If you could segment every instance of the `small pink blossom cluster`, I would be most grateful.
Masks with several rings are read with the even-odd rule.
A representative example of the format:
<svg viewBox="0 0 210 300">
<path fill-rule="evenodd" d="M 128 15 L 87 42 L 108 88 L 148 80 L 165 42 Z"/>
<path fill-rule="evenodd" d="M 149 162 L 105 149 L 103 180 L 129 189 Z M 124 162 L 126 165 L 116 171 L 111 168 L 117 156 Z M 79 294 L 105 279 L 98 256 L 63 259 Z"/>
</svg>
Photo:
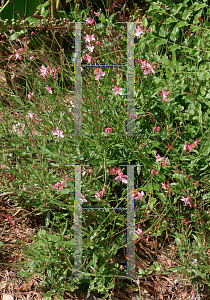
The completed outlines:
<svg viewBox="0 0 210 300">
<path fill-rule="evenodd" d="M 11 224 L 14 225 L 14 223 L 15 221 L 13 220 L 13 218 L 10 216 L 8 217 L 6 215 L 2 214 L 0 220 L 3 221 L 3 215 L 7 219 L 8 223 L 9 221 L 12 221 Z M 13 221 L 12 220 L 13 220 Z"/>
<path fill-rule="evenodd" d="M 84 170 L 82 174 L 83 177 L 85 175 L 87 171 L 84 166 L 82 166 L 83 170 Z M 88 170 L 90 174 L 91 174 L 91 173 L 93 169 L 91 168 Z"/>
<path fill-rule="evenodd" d="M 96 68 L 94 71 L 95 76 L 96 74 L 95 80 L 99 80 L 100 78 L 100 76 L 105 76 L 105 72 L 102 71 L 102 69 Z"/>
<path fill-rule="evenodd" d="M 133 197 L 135 197 L 135 198 L 133 199 L 138 200 L 143 200 L 143 198 L 145 195 L 145 193 L 143 191 L 139 192 L 135 189 L 134 188 L 134 192 L 132 196 Z M 135 196 L 136 194 L 137 195 L 136 198 Z"/>
<path fill-rule="evenodd" d="M 151 171 L 151 175 L 152 173 L 153 175 L 154 171 L 157 176 L 159 172 L 157 170 L 156 172 L 154 167 Z"/>
<path fill-rule="evenodd" d="M 103 197 L 105 193 L 105 191 L 104 187 L 101 191 L 97 192 L 95 190 L 95 196 L 99 202 L 100 201 L 101 201 L 102 196 Z"/>
<path fill-rule="evenodd" d="M 153 32 L 154 31 L 152 28 L 146 29 L 145 30 L 143 25 L 142 24 L 141 26 L 137 26 L 136 30 L 135 28 L 136 31 L 135 36 L 138 38 L 142 37 L 141 36 L 141 34 L 149 32 Z M 136 22 L 137 22 L 140 20 L 138 19 Z"/>
<path fill-rule="evenodd" d="M 52 84 L 50 88 L 48 85 L 44 88 L 46 89 L 48 93 L 52 94 Z"/>
<path fill-rule="evenodd" d="M 157 133 L 158 132 L 160 131 L 160 127 L 157 128 L 156 126 L 153 128 L 153 134 L 156 129 L 157 129 Z"/>
<path fill-rule="evenodd" d="M 112 132 L 113 128 L 108 127 L 108 128 L 105 129 L 106 134 L 108 131 L 108 133 Z"/>
<path fill-rule="evenodd" d="M 2 164 L 1 166 L 2 170 L 6 168 L 6 165 Z"/>
<path fill-rule="evenodd" d="M 196 139 L 196 140 L 191 146 L 185 139 L 185 144 L 183 150 L 184 153 L 190 152 L 191 150 L 191 149 L 195 148 L 198 144 L 199 141 Z"/>
<path fill-rule="evenodd" d="M 157 155 L 155 156 L 156 158 L 156 162 L 159 162 L 159 160 L 161 165 L 167 165 L 165 164 L 169 163 L 168 156 L 164 162 L 164 157 L 160 157 L 159 153 L 158 155 L 157 152 L 158 151 L 154 150 L 155 151 Z"/>
<path fill-rule="evenodd" d="M 86 36 L 84 38 L 86 42 L 87 43 L 89 44 L 85 46 L 90 52 L 94 52 L 93 51 L 95 47 L 89 43 L 92 41 L 95 41 L 95 39 L 94 34 L 90 35 L 86 34 Z M 89 65 L 91 62 L 92 57 L 88 54 L 86 53 L 84 58 L 88 63 Z M 97 44 L 101 45 L 101 41 L 96 41 L 96 44 Z"/>
<path fill-rule="evenodd" d="M 191 291 L 192 299 L 196 299 L 195 298 L 194 290 Z"/>
<path fill-rule="evenodd" d="M 34 118 L 38 115 L 37 114 L 33 114 L 32 112 L 28 112 L 29 118 Z"/>
<path fill-rule="evenodd" d="M 54 79 L 56 78 L 56 74 L 57 74 L 59 69 L 50 68 L 50 66 L 45 67 L 43 64 L 40 69 L 41 74 L 39 75 L 42 76 L 45 81 L 45 77 L 50 76 L 48 75 L 54 73 Z"/>
<path fill-rule="evenodd" d="M 28 99 L 34 99 L 34 95 L 33 92 L 30 92 L 27 96 Z"/>
<path fill-rule="evenodd" d="M 141 68 L 144 69 L 145 69 L 143 73 L 144 74 L 146 75 L 152 73 L 150 72 L 155 73 L 154 69 L 157 68 L 157 63 L 153 63 L 154 65 L 154 67 L 153 69 L 152 65 L 151 65 L 147 59 L 146 59 L 143 61 L 142 57 L 139 62 L 139 60 L 136 60 L 141 64 Z"/>
<path fill-rule="evenodd" d="M 13 55 L 9 55 L 9 59 L 13 57 L 14 56 L 15 56 L 17 61 L 17 59 L 21 59 L 19 60 L 21 61 L 22 56 L 20 56 L 24 50 L 24 48 L 19 48 L 17 51 L 16 48 L 13 52 L 14 54 Z"/>
<path fill-rule="evenodd" d="M 115 95 L 120 94 L 118 95 L 122 95 L 122 94 L 121 90 L 122 92 L 122 88 L 115 86 L 114 89 L 111 90 L 115 92 Z"/>
<path fill-rule="evenodd" d="M 138 238 L 140 239 L 143 234 L 142 228 L 141 230 L 138 226 L 138 230 L 135 230 L 135 232 Z M 149 234 L 146 239 L 147 243 L 149 239 Z"/>
<path fill-rule="evenodd" d="M 170 192 L 171 194 L 172 188 L 170 188 L 170 184 L 168 182 L 168 185 L 164 183 L 160 183 L 162 184 L 162 189 L 168 190 L 169 194 Z"/>
<path fill-rule="evenodd" d="M 66 174 L 66 179 L 60 183 L 58 182 L 53 186 L 53 190 L 59 186 L 60 186 L 59 191 L 61 191 L 64 187 L 63 183 L 64 184 L 67 180 L 74 180 L 70 178 L 68 178 L 68 174 Z"/>
<path fill-rule="evenodd" d="M 136 114 L 129 112 L 128 115 L 131 119 L 132 118 L 137 119 L 137 114 Z"/>
<path fill-rule="evenodd" d="M 91 24 L 95 21 L 92 19 L 86 18 L 86 20 L 85 21 L 90 24 Z M 97 13 L 96 12 L 96 14 L 97 14 Z"/>
<path fill-rule="evenodd" d="M 162 102 L 164 102 L 167 98 L 167 97 L 170 93 L 170 91 L 165 91 L 162 87 L 162 90 L 158 93 L 159 94 L 157 95 L 162 97 Z"/>
<path fill-rule="evenodd" d="M 86 38 L 85 36 L 84 38 L 87 44 L 88 41 L 88 45 L 86 45 L 86 48 L 91 52 L 93 52 L 93 50 L 95 47 L 89 43 L 94 40 L 95 40 L 94 34 L 90 35 L 86 34 Z M 87 58 L 85 58 L 88 62 L 89 63 L 90 63 L 92 58 L 88 55 L 84 56 Z"/>
<path fill-rule="evenodd" d="M 63 132 L 62 130 L 59 131 L 58 127 L 57 127 L 55 132 L 51 132 L 54 134 L 52 135 L 57 135 L 58 137 L 62 137 L 63 138 L 64 137 Z"/>
<path fill-rule="evenodd" d="M 192 198 L 190 196 L 186 197 L 186 198 L 182 196 L 181 201 L 183 201 L 186 207 L 186 204 L 189 204 L 190 206 L 190 208 L 192 208 L 192 204 L 189 200 Z M 195 201 L 194 206 L 195 208 L 197 205 Z"/>
<path fill-rule="evenodd" d="M 116 179 L 114 180 L 118 180 L 118 182 L 123 181 L 121 182 L 127 184 L 127 180 L 125 178 L 129 177 L 127 175 L 123 175 L 123 174 L 120 169 L 120 166 L 117 170 L 114 168 L 109 168 L 111 169 L 107 172 L 110 174 L 118 174 L 118 176 L 114 178 Z"/>
</svg>

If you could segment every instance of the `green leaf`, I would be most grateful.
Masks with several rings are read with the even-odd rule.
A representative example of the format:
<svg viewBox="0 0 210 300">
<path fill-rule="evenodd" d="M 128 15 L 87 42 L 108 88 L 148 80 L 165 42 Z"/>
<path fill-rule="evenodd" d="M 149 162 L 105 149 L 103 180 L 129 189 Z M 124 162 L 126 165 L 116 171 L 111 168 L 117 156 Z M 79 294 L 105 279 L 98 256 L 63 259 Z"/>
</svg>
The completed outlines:
<svg viewBox="0 0 210 300">
<path fill-rule="evenodd" d="M 103 23 L 107 22 L 106 21 L 105 16 L 102 12 L 99 18 L 99 20 Z"/>
<path fill-rule="evenodd" d="M 167 40 L 165 39 L 161 39 L 157 40 L 157 42 L 155 44 L 156 47 L 160 46 L 160 45 L 168 43 L 167 42 Z"/>
<path fill-rule="evenodd" d="M 137 166 L 137 174 L 139 175 L 141 170 L 141 166 Z"/>
<path fill-rule="evenodd" d="M 50 220 L 50 212 L 49 210 L 46 217 L 45 224 L 46 228 L 48 228 Z"/>
<path fill-rule="evenodd" d="M 175 22 L 177 22 L 177 19 L 174 17 L 169 17 L 167 20 L 162 23 L 163 24 L 169 24 Z"/>
<path fill-rule="evenodd" d="M 179 37 L 179 28 L 176 26 L 175 26 L 171 34 L 170 39 L 175 42 Z"/>
<path fill-rule="evenodd" d="M 181 21 L 179 22 L 178 22 L 176 26 L 180 28 L 184 26 L 187 26 L 190 25 L 186 22 Z"/>
<path fill-rule="evenodd" d="M 159 32 L 159 36 L 161 37 L 165 37 L 165 32 L 166 34 L 165 28 L 166 30 L 166 25 L 161 25 Z"/>
<path fill-rule="evenodd" d="M 191 12 L 187 9 L 186 8 L 182 16 L 183 21 L 184 20 L 187 20 L 191 14 Z"/>
<path fill-rule="evenodd" d="M 209 5 L 205 4 L 200 4 L 196 5 L 196 7 L 194 9 L 194 11 L 196 11 L 204 7 L 207 7 Z"/>
<path fill-rule="evenodd" d="M 1 240 L 0 242 L 0 246 L 1 248 L 4 244 Z"/>
<path fill-rule="evenodd" d="M 169 46 L 168 51 L 172 52 L 173 51 L 178 50 L 176 49 L 180 49 L 180 46 L 177 44 L 173 44 L 175 45 L 170 45 L 170 48 Z"/>
</svg>

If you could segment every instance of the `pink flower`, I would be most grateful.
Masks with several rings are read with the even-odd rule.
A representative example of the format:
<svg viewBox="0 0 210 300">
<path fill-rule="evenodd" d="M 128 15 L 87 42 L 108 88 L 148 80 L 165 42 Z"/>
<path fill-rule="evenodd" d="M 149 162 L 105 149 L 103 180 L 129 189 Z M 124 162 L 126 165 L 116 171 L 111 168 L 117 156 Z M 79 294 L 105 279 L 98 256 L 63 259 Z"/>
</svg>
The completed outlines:
<svg viewBox="0 0 210 300">
<path fill-rule="evenodd" d="M 74 180 L 72 178 L 68 178 L 68 174 L 66 174 L 66 179 L 60 183 L 62 184 L 69 180 Z"/>
<path fill-rule="evenodd" d="M 29 112 L 28 113 L 29 117 L 32 118 L 37 116 L 37 114 L 34 115 L 33 113 Z"/>
<path fill-rule="evenodd" d="M 34 59 L 35 57 L 34 56 L 30 56 L 30 60 Z"/>
<path fill-rule="evenodd" d="M 155 126 L 153 129 L 153 134 L 154 132 L 155 131 L 157 127 Z"/>
<path fill-rule="evenodd" d="M 192 298 L 195 299 L 194 291 L 191 291 Z"/>
<path fill-rule="evenodd" d="M 84 58 L 88 63 L 92 63 L 91 62 L 92 57 L 87 54 L 85 54 L 85 58 Z"/>
<path fill-rule="evenodd" d="M 197 186 L 199 182 L 200 181 L 197 181 L 192 184 L 195 185 L 197 188 Z"/>
<path fill-rule="evenodd" d="M 121 173 L 120 170 L 119 170 L 117 171 L 118 175 L 119 176 L 115 177 L 115 180 L 118 180 L 118 182 L 121 181 L 123 181 L 121 182 L 127 184 L 127 180 L 125 178 L 129 177 L 127 175 L 123 175 L 122 171 Z"/>
<path fill-rule="evenodd" d="M 44 88 L 46 89 L 48 93 L 52 94 L 52 85 L 50 88 L 48 85 Z"/>
<path fill-rule="evenodd" d="M 110 171 L 109 169 L 108 172 L 110 174 L 118 174 L 117 170 L 115 170 L 115 168 L 110 167 Z M 119 170 L 121 169 L 119 168 L 118 168 Z"/>
<path fill-rule="evenodd" d="M 161 165 L 166 165 L 168 162 L 168 156 L 165 161 L 160 162 Z"/>
<path fill-rule="evenodd" d="M 1 165 L 2 170 L 6 168 L 6 165 L 2 164 L 4 165 Z"/>
<path fill-rule="evenodd" d="M 101 201 L 101 197 L 105 196 L 104 195 L 104 187 L 99 193 L 95 191 L 95 196 L 97 199 L 97 200 Z"/>
<path fill-rule="evenodd" d="M 147 243 L 149 239 L 149 234 L 146 239 Z"/>
<path fill-rule="evenodd" d="M 54 72 L 54 80 L 56 77 L 57 72 L 58 74 L 59 69 L 57 68 Z"/>
<path fill-rule="evenodd" d="M 61 184 L 59 188 L 59 192 L 60 191 L 65 187 Z"/>
<path fill-rule="evenodd" d="M 31 35 L 32 36 L 35 34 L 32 30 Z"/>
<path fill-rule="evenodd" d="M 167 97 L 170 93 L 170 91 L 166 91 L 166 93 L 163 88 L 162 89 L 158 94 L 158 96 L 162 96 L 163 98 L 162 97 L 162 102 L 164 102 L 167 98 Z"/>
<path fill-rule="evenodd" d="M 108 133 L 112 132 L 113 128 L 109 128 L 109 127 L 105 129 L 106 134 L 108 131 Z"/>
<path fill-rule="evenodd" d="M 139 276 L 136 281 L 139 286 L 140 283 Z"/>
<path fill-rule="evenodd" d="M 41 72 L 40 76 L 43 76 L 43 79 L 47 76 L 49 75 L 49 71 L 47 71 L 51 68 L 48 66 L 47 68 L 43 65 L 42 65 L 40 70 Z"/>
<path fill-rule="evenodd" d="M 162 156 L 161 158 L 159 154 L 158 154 L 154 157 L 156 157 L 156 162 L 158 162 L 164 160 L 164 158 Z"/>
<path fill-rule="evenodd" d="M 85 196 L 83 195 L 80 197 L 82 198 L 81 202 L 84 203 L 84 202 L 88 202 L 85 198 Z"/>
<path fill-rule="evenodd" d="M 192 197 L 189 196 L 186 198 L 185 199 L 182 195 L 181 201 L 184 201 L 185 205 L 188 203 L 188 204 L 192 204 L 189 202 L 189 199 Z"/>
<path fill-rule="evenodd" d="M 93 49 L 96 48 L 92 45 L 86 45 L 85 47 L 91 52 L 93 52 Z"/>
<path fill-rule="evenodd" d="M 138 237 L 139 238 L 141 237 L 139 236 L 143 234 L 143 232 L 139 227 L 138 230 L 135 230 L 136 234 Z"/>
<path fill-rule="evenodd" d="M 183 152 L 189 151 L 197 146 L 199 141 L 196 139 L 196 141 L 192 144 L 194 145 L 190 145 L 185 139 L 185 144 L 183 150 Z"/>
<path fill-rule="evenodd" d="M 98 76 L 95 77 L 95 80 L 99 80 L 100 78 L 100 76 L 105 76 L 105 72 L 102 72 L 102 69 L 97 68 L 94 70 L 94 74 Z"/>
<path fill-rule="evenodd" d="M 53 190 L 59 186 L 62 185 L 58 182 L 53 186 Z"/>
<path fill-rule="evenodd" d="M 98 13 L 94 12 L 95 16 L 99 16 L 98 12 L 96 12 Z"/>
<path fill-rule="evenodd" d="M 160 127 L 158 127 L 157 129 L 158 133 L 160 131 Z"/>
<path fill-rule="evenodd" d="M 12 29 L 8 31 L 10 32 L 10 34 L 15 31 Z"/>
<path fill-rule="evenodd" d="M 155 73 L 154 69 L 151 64 L 147 61 L 147 60 L 146 58 L 144 62 L 141 58 L 140 61 L 136 60 L 139 62 L 140 62 L 142 69 L 147 69 L 142 73 L 146 75 L 152 73 L 150 72 Z M 157 64 L 155 63 L 153 63 L 155 68 L 157 67 Z"/>
<path fill-rule="evenodd" d="M 93 40 L 95 40 L 94 34 L 91 35 L 91 36 L 87 34 L 86 33 L 86 37 L 84 37 L 85 41 L 89 43 Z"/>
<path fill-rule="evenodd" d="M 30 92 L 27 96 L 28 99 L 33 99 L 34 97 L 34 96 L 33 92 Z"/>
<path fill-rule="evenodd" d="M 135 37 L 136 35 L 139 39 L 141 35 L 141 34 L 145 32 L 143 30 L 139 25 L 136 30 Z"/>
<path fill-rule="evenodd" d="M 136 114 L 129 112 L 129 114 L 128 114 L 130 118 L 132 118 L 137 119 L 137 114 Z"/>
<path fill-rule="evenodd" d="M 120 88 L 116 86 L 115 85 L 114 89 L 111 90 L 115 92 L 115 95 L 120 94 L 118 95 L 122 95 L 122 91 L 121 93 L 122 89 L 123 88 Z"/>
<path fill-rule="evenodd" d="M 186 218 L 182 218 L 183 221 L 187 223 L 186 224 L 187 226 L 188 222 Z"/>
<path fill-rule="evenodd" d="M 64 137 L 62 129 L 60 132 L 58 129 L 58 127 L 57 127 L 55 132 L 51 132 L 54 134 L 52 135 L 57 135 L 58 137 L 62 137 L 63 138 Z"/>
<path fill-rule="evenodd" d="M 162 188 L 166 190 L 167 189 L 167 185 L 164 183 L 162 183 Z"/>
<path fill-rule="evenodd" d="M 8 217 L 6 215 L 2 214 L 1 218 L 0 219 L 1 219 L 1 221 L 3 221 L 3 217 L 2 216 L 4 216 L 7 219 L 8 223 L 9 221 L 12 221 L 11 224 L 14 225 L 14 223 L 15 222 L 11 216 Z M 13 220 L 13 221 L 12 220 Z"/>
<path fill-rule="evenodd" d="M 85 175 L 87 171 L 83 165 L 82 167 L 84 171 L 82 174 L 83 177 Z M 93 169 L 91 168 L 88 170 L 90 174 L 91 174 L 91 173 Z"/>
<path fill-rule="evenodd" d="M 87 21 L 90 25 L 91 24 L 95 21 L 92 19 L 86 18 L 86 23 Z"/>
<path fill-rule="evenodd" d="M 17 59 L 20 59 L 21 61 L 22 56 L 19 55 L 24 51 L 24 48 L 19 48 L 17 51 L 16 49 L 12 52 L 15 53 L 15 54 L 9 56 L 9 58 L 15 56 L 17 61 Z"/>
<path fill-rule="evenodd" d="M 153 174 L 155 171 L 156 174 L 157 176 L 159 172 L 157 170 L 156 172 L 154 168 L 151 170 L 151 174 Z"/>
<path fill-rule="evenodd" d="M 167 185 L 164 183 L 160 183 L 162 184 L 162 188 L 166 190 L 166 188 L 169 192 L 169 194 L 172 190 L 172 187 L 171 189 L 169 184 Z"/>
<path fill-rule="evenodd" d="M 137 192 L 137 194 L 138 196 L 133 199 L 137 200 L 143 200 L 143 196 L 145 196 L 145 193 L 143 191 L 139 192 L 135 190 L 134 189 L 133 198 Z"/>
<path fill-rule="evenodd" d="M 199 141 L 196 139 L 196 140 L 191 147 L 194 148 L 197 146 Z"/>
</svg>

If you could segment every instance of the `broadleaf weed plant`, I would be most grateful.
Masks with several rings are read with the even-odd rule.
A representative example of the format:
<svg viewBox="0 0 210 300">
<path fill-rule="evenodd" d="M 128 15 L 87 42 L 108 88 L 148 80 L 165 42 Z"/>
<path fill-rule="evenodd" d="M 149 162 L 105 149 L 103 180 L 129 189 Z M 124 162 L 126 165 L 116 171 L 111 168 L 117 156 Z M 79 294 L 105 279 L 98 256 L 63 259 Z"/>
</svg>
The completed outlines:
<svg viewBox="0 0 210 300">
<path fill-rule="evenodd" d="M 70 102 L 74 81 L 73 61 L 69 61 L 65 55 L 65 65 L 58 65 L 44 50 L 30 51 L 22 47 L 13 51 L 14 55 L 8 57 L 9 65 L 13 59 L 13 73 L 22 72 L 26 75 L 25 97 L 19 97 L 8 90 L 7 98 L 16 103 L 17 110 L 1 105 L 1 183 L 3 191 L 15 193 L 8 196 L 8 200 L 32 214 L 44 216 L 45 221 L 36 236 L 32 236 L 34 242 L 26 246 L 21 240 L 25 261 L 18 264 L 23 269 L 19 274 L 26 277 L 37 275 L 43 278 L 42 287 L 45 293 L 62 297 L 65 291 L 82 290 L 88 286 L 88 291 L 97 291 L 108 298 L 116 283 L 116 276 L 126 277 L 126 268 L 120 268 L 114 257 L 121 249 L 126 249 L 126 211 L 112 208 L 126 207 L 127 195 L 127 169 L 119 163 L 142 165 L 135 170 L 135 190 L 133 194 L 135 202 L 136 246 L 152 247 L 156 254 L 162 252 L 167 245 L 172 244 L 175 250 L 173 257 L 170 252 L 166 254 L 175 264 L 166 270 L 156 261 L 144 268 L 135 268 L 136 281 L 138 288 L 142 276 L 149 278 L 163 274 L 178 277 L 181 272 L 192 286 L 192 297 L 198 278 L 200 285 L 209 287 L 210 272 L 209 253 L 209 194 L 209 156 L 210 150 L 209 119 L 210 95 L 208 91 L 209 83 L 209 24 L 205 17 L 202 13 L 206 3 L 193 3 L 189 8 L 189 1 L 185 0 L 181 4 L 153 2 L 142 18 L 134 11 L 135 25 L 135 114 L 135 133 L 142 137 L 118 136 L 126 132 L 126 70 L 125 66 L 127 58 L 127 25 L 122 23 L 110 22 L 98 11 L 91 19 L 84 13 L 82 27 L 82 63 L 86 65 L 82 67 L 82 98 L 83 132 L 84 136 L 74 136 L 74 122 L 73 107 Z M 77 164 L 81 165 L 82 185 L 81 205 L 82 209 L 82 236 L 83 258 L 82 267 L 83 275 L 91 279 L 70 279 L 74 271 L 74 210 L 75 168 Z M 22 220 L 11 216 L 5 216 L 15 227 Z M 63 85 L 64 74 L 70 83 Z M 110 208 L 92 211 L 95 207 Z M 196 257 L 198 262 L 196 268 L 193 262 Z M 36 65 L 36 59 L 43 61 Z M 96 24 L 95 17 L 101 22 Z M 9 176 L 13 176 L 13 180 L 8 180 Z M 73 34 L 74 26 L 69 31 Z"/>
</svg>

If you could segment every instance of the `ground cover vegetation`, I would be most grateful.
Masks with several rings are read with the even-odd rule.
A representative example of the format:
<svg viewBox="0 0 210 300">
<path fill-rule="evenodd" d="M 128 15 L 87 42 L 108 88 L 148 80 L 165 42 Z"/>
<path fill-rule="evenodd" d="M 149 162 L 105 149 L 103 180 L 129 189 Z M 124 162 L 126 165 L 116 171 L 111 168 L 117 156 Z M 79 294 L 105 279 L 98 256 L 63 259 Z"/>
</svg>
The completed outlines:
<svg viewBox="0 0 210 300">
<path fill-rule="evenodd" d="M 37 12 L 40 22 L 38 26 L 34 19 L 28 19 L 30 29 L 25 32 L 20 32 L 18 21 L 2 29 L 1 38 L 2 51 L 1 94 L 0 114 L 1 120 L 0 132 L 1 156 L 0 166 L 1 190 L 1 257 L 6 258 L 8 244 L 21 246 L 16 253 L 16 271 L 19 276 L 27 279 L 37 275 L 41 280 L 39 288 L 44 298 L 55 296 L 62 300 L 69 292 L 98 292 L 101 298 L 112 299 L 117 288 L 123 290 L 128 282 L 130 290 L 137 291 L 140 300 L 142 283 L 146 281 L 153 299 L 175 299 L 176 288 L 164 294 L 158 286 L 162 277 L 172 278 L 174 283 L 182 278 L 183 284 L 188 284 L 184 299 L 196 299 L 202 295 L 209 298 L 210 284 L 210 209 L 210 186 L 209 169 L 210 137 L 209 48 L 210 41 L 209 26 L 209 16 L 210 8 L 207 1 L 158 1 L 146 2 L 141 11 L 141 3 L 134 3 L 131 10 L 128 3 L 108 2 L 102 10 L 97 2 L 82 4 L 68 2 L 57 10 L 57 21 L 50 17 L 50 2 L 42 3 Z M 116 210 L 112 208 L 126 207 L 128 178 L 127 169 L 125 165 L 136 164 L 134 175 L 135 188 L 132 195 L 135 202 L 135 245 L 136 258 L 135 280 L 126 277 L 126 210 Z M 134 21 L 135 53 L 135 110 L 131 116 L 135 121 L 135 136 L 126 136 L 127 114 L 127 71 L 125 66 L 127 61 L 127 24 L 119 22 Z M 82 36 L 82 136 L 74 135 L 75 124 L 74 115 L 74 38 L 75 24 L 70 22 L 81 22 Z M 82 271 L 85 278 L 74 278 L 75 198 L 75 165 L 80 165 L 82 178 L 81 204 L 82 212 Z M 31 225 L 35 229 L 27 243 L 19 238 L 17 231 L 26 218 L 31 219 Z M 13 232 L 9 240 L 5 240 L 5 232 Z M 92 211 L 95 207 L 111 208 Z M 12 215 L 6 207 L 14 210 Z M 63 28 L 56 30 L 55 24 Z M 120 264 L 119 257 L 125 261 Z"/>
</svg>

